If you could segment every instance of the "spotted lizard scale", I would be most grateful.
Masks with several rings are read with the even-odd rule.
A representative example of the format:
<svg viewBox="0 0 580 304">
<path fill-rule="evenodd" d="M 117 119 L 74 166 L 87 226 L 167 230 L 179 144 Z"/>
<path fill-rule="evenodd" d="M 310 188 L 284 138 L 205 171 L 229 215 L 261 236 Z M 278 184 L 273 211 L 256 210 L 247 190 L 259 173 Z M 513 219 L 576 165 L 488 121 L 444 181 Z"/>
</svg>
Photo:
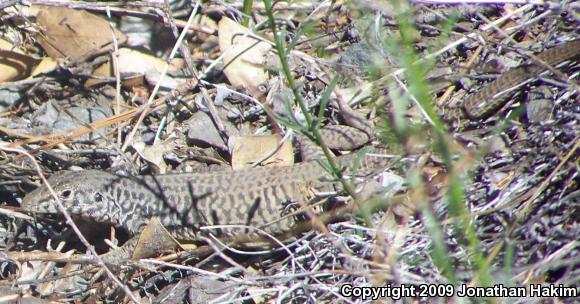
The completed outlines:
<svg viewBox="0 0 580 304">
<path fill-rule="evenodd" d="M 320 187 L 334 184 L 332 178 L 320 161 L 314 160 L 284 167 L 262 167 L 231 171 L 224 171 L 204 173 L 188 173 L 138 177 L 118 175 L 96 170 L 68 171 L 53 175 L 48 181 L 60 198 L 69 213 L 74 216 L 101 223 L 107 223 L 124 228 L 134 235 L 152 218 L 156 216 L 175 238 L 187 240 L 197 240 L 200 226 L 217 225 L 244 225 L 263 229 L 267 232 L 276 235 L 290 231 L 294 227 L 296 216 L 285 216 L 285 209 L 291 202 L 302 206 L 306 203 L 300 189 L 306 186 Z M 378 148 L 363 156 L 355 153 L 335 158 L 341 166 L 348 167 L 360 159 L 356 173 L 363 176 L 386 166 L 388 159 L 377 155 L 382 152 Z M 27 195 L 20 206 L 24 209 L 32 212 L 55 214 L 59 212 L 55 200 L 46 187 L 40 187 Z"/>
</svg>

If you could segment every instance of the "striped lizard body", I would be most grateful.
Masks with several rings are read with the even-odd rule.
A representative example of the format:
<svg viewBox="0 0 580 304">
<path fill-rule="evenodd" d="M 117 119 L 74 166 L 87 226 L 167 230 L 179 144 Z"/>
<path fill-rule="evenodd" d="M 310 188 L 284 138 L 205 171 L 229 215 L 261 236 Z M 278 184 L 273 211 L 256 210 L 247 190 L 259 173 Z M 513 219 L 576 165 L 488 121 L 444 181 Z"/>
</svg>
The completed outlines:
<svg viewBox="0 0 580 304">
<path fill-rule="evenodd" d="M 263 229 L 267 232 L 276 235 L 288 232 L 295 226 L 296 216 L 283 216 L 294 209 L 288 207 L 292 203 L 306 204 L 303 189 L 310 186 L 317 188 L 335 183 L 320 161 L 313 160 L 285 167 L 262 167 L 231 171 L 173 174 L 153 176 L 131 176 L 117 175 L 97 170 L 69 171 L 53 175 L 48 181 L 58 195 L 67 210 L 71 215 L 95 222 L 106 223 L 125 228 L 132 234 L 137 234 L 151 218 L 158 217 L 161 223 L 175 238 L 185 240 L 198 240 L 199 227 L 211 225 L 244 225 Z M 336 158 L 337 162 L 345 168 L 351 168 L 355 164 L 357 176 L 364 176 L 386 166 L 387 159 L 377 155 L 381 150 L 375 150 L 363 156 L 354 153 Z M 44 185 L 28 194 L 21 204 L 22 208 L 30 212 L 55 214 L 59 213 L 55 199 Z"/>
</svg>

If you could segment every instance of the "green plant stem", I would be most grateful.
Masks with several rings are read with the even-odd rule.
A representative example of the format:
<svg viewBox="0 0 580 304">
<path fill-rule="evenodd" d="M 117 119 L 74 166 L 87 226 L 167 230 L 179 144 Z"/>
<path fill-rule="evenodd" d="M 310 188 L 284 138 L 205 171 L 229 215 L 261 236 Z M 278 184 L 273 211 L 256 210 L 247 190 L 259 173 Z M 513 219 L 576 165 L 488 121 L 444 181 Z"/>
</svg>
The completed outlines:
<svg viewBox="0 0 580 304">
<path fill-rule="evenodd" d="M 242 23 L 245 27 L 248 27 L 250 23 L 250 20 L 252 12 L 253 0 L 243 0 L 243 13 L 248 17 L 244 17 Z"/>
<path fill-rule="evenodd" d="M 334 156 L 328 147 L 324 142 L 318 128 L 308 110 L 295 82 L 286 59 L 287 55 L 287 51 L 283 44 L 282 38 L 278 35 L 272 10 L 271 1 L 269 0 L 263 0 L 270 27 L 273 34 L 275 44 L 282 67 L 282 70 L 291 89 L 295 99 L 304 116 L 306 123 L 311 134 L 305 134 L 313 140 L 316 144 L 320 146 L 328 162 L 331 173 L 340 182 L 344 189 L 354 200 L 356 205 L 358 205 L 359 200 L 353 186 L 339 175 L 340 170 L 334 160 Z"/>
</svg>

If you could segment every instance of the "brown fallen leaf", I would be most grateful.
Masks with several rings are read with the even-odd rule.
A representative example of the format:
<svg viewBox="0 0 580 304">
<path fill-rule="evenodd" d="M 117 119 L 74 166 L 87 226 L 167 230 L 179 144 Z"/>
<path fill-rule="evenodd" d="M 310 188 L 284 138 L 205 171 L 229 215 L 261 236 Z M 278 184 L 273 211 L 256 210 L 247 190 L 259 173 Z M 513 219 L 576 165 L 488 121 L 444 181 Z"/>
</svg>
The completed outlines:
<svg viewBox="0 0 580 304">
<path fill-rule="evenodd" d="M 228 18 L 222 18 L 218 25 L 219 46 L 223 56 L 223 61 L 226 66 L 224 73 L 233 86 L 246 88 L 255 98 L 260 95 L 259 85 L 267 81 L 268 76 L 264 68 L 265 60 L 266 55 L 271 48 L 269 44 L 260 41 L 253 37 L 247 36 L 251 31 Z"/>
<path fill-rule="evenodd" d="M 161 143 L 154 145 L 146 145 L 142 140 L 132 145 L 135 149 L 141 158 L 143 158 L 149 165 L 154 167 L 154 172 L 166 173 L 168 169 L 163 157 L 166 152 L 172 151 L 175 147 L 175 142 L 173 138 L 170 138 Z"/>
<path fill-rule="evenodd" d="M 136 246 L 133 252 L 132 258 L 135 260 L 158 256 L 164 253 L 171 252 L 179 248 L 179 244 L 161 223 L 158 218 L 151 218 L 139 236 Z"/>
<path fill-rule="evenodd" d="M 232 166 L 234 170 L 250 167 L 255 162 L 263 159 L 276 149 L 281 138 L 277 135 L 270 135 L 268 136 L 255 136 L 239 137 L 235 139 L 232 151 Z M 269 157 L 264 160 L 261 164 L 268 166 L 288 166 L 294 164 L 294 155 L 291 142 L 286 140 L 279 149 Z"/>
<path fill-rule="evenodd" d="M 37 66 L 36 65 L 30 74 L 30 76 L 26 79 L 31 79 L 41 74 L 47 73 L 52 71 L 59 66 L 58 65 L 58 64 L 53 58 L 49 57 L 44 57 Z"/>
<path fill-rule="evenodd" d="M 143 52 L 127 48 L 120 48 L 118 52 L 118 60 L 119 64 L 118 69 L 124 85 L 128 87 L 141 86 L 145 84 L 144 76 L 149 75 L 154 79 L 160 75 L 165 68 L 166 62 L 165 60 Z M 114 76 L 111 62 L 109 61 L 96 68 L 93 72 L 94 76 L 110 77 Z M 174 59 L 168 67 L 168 72 L 176 72 L 182 68 L 183 62 Z M 85 83 L 86 88 L 96 85 L 106 82 L 100 79 L 88 79 Z M 166 78 L 170 77 L 166 75 Z"/>
<path fill-rule="evenodd" d="M 38 41 L 49 56 L 55 59 L 69 59 L 73 61 L 78 62 L 90 55 L 94 55 L 106 52 L 113 49 L 113 39 L 109 22 L 104 18 L 82 10 L 78 10 L 62 7 L 58 7 L 38 6 L 37 22 L 43 32 L 38 35 Z M 114 28 L 114 34 L 117 40 L 118 44 L 123 44 L 126 40 L 126 36 L 121 32 Z"/>
</svg>

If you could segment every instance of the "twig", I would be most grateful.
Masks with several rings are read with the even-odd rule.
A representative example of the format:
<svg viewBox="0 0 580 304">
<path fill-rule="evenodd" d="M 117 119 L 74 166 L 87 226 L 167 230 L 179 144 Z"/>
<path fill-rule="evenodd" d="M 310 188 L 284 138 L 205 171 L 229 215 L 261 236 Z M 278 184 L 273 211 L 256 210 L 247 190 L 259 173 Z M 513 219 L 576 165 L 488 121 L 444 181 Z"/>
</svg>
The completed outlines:
<svg viewBox="0 0 580 304">
<path fill-rule="evenodd" d="M 107 16 L 109 20 L 109 24 L 111 31 L 112 39 L 113 43 L 114 51 L 112 56 L 113 70 L 115 74 L 115 101 L 114 114 L 118 114 L 122 111 L 120 110 L 121 88 L 121 79 L 119 67 L 119 55 L 118 42 L 114 30 L 114 25 L 112 24 L 110 7 L 107 5 L 106 10 Z M 117 146 L 120 146 L 122 138 L 121 126 L 117 126 Z"/>
<path fill-rule="evenodd" d="M 154 104 L 155 98 L 159 89 L 160 85 L 168 70 L 169 62 L 166 62 L 157 82 L 153 90 L 150 95 L 148 100 L 144 107 L 147 108 Z M 147 111 L 143 111 L 127 137 L 121 149 L 123 151 L 125 151 L 132 141 L 141 124 L 148 112 Z M 187 32 L 188 27 L 186 26 L 177 40 L 169 56 L 168 61 L 172 59 L 176 55 L 177 51 Z M 197 11 L 193 10 L 189 17 L 188 21 L 188 25 L 192 22 L 195 15 Z"/>
</svg>

